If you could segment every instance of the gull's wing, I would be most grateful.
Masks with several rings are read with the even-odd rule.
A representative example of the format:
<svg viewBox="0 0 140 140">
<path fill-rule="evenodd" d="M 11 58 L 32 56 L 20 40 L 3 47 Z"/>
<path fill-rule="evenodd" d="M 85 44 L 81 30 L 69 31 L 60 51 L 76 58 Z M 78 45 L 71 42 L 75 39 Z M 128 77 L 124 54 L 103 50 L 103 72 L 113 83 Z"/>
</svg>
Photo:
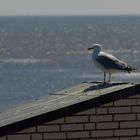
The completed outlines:
<svg viewBox="0 0 140 140">
<path fill-rule="evenodd" d="M 111 69 L 122 70 L 126 70 L 128 66 L 127 63 L 124 62 L 109 54 L 102 52 L 101 51 L 98 55 L 98 57 L 96 59 L 97 62 L 107 69 Z"/>
</svg>

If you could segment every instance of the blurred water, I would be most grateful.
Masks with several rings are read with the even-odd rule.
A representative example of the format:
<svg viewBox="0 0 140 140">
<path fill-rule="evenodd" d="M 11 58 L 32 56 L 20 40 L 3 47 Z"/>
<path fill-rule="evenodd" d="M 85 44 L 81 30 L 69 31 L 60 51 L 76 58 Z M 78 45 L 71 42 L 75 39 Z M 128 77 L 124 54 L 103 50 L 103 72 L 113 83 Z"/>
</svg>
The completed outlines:
<svg viewBox="0 0 140 140">
<path fill-rule="evenodd" d="M 105 17 L 99 16 L 101 17 L 0 17 L 0 108 L 6 108 L 26 101 L 33 100 L 59 90 L 73 86 L 73 85 L 78 84 L 84 81 L 99 81 L 103 79 L 103 74 L 96 69 L 92 63 L 91 56 L 85 49 L 94 43 L 98 43 L 103 44 L 104 50 L 108 52 L 138 68 L 140 67 L 140 45 L 140 16 L 126 16 Z M 140 82 L 140 74 L 138 70 L 136 73 L 131 74 L 119 74 L 113 75 L 112 79 L 115 81 Z"/>
</svg>

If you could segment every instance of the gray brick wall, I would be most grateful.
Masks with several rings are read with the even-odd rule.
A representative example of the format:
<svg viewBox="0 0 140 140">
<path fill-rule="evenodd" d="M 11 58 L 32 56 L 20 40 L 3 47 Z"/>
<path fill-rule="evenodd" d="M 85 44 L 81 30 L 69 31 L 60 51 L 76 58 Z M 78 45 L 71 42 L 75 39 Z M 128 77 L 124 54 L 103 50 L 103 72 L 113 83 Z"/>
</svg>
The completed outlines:
<svg viewBox="0 0 140 140">
<path fill-rule="evenodd" d="M 15 133 L 15 134 L 2 137 L 0 137 L 0 140 L 54 140 L 67 140 L 65 139 L 74 140 L 127 140 L 140 140 L 140 95 L 135 95 L 129 97 L 125 99 L 121 99 L 113 102 L 107 103 L 103 105 L 73 114 L 69 116 L 63 117 L 53 121 L 44 123 L 43 124 L 39 124 L 31 128 L 26 129 Z"/>
</svg>

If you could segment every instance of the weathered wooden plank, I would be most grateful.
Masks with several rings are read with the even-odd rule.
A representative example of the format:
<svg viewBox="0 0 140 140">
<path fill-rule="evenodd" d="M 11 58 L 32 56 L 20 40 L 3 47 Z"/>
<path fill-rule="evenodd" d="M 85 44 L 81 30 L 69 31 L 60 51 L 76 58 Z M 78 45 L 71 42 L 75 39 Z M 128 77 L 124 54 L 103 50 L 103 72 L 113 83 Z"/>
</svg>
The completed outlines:
<svg viewBox="0 0 140 140">
<path fill-rule="evenodd" d="M 93 82 L 86 82 L 88 83 L 83 83 L 76 86 L 72 88 L 55 93 L 51 95 L 49 95 L 45 97 L 18 107 L 2 113 L 0 115 L 0 127 L 1 127 L 14 123 L 30 118 L 46 113 L 53 112 L 51 111 L 57 110 L 63 108 L 86 101 L 91 99 L 96 98 L 103 95 L 130 87 L 134 86 L 137 84 L 125 83 L 116 83 L 106 84 L 106 85 L 99 82 L 91 83 Z"/>
</svg>

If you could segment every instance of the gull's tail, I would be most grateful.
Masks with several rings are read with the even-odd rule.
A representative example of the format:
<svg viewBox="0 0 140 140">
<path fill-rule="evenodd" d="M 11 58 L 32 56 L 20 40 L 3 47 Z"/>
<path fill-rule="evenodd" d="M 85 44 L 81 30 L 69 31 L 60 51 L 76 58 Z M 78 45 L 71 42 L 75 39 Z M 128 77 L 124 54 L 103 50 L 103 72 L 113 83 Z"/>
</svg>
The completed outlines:
<svg viewBox="0 0 140 140">
<path fill-rule="evenodd" d="M 132 71 L 137 71 L 137 68 L 129 66 L 125 69 L 128 73 L 134 72 Z"/>
</svg>

